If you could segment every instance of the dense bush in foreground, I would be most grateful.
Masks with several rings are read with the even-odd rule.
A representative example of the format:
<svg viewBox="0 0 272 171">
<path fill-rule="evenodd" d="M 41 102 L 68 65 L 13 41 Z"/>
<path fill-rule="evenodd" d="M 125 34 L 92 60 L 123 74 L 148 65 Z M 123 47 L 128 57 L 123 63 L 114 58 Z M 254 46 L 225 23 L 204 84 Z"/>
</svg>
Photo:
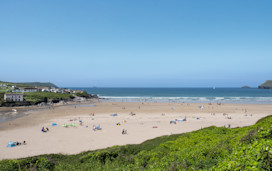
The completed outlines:
<svg viewBox="0 0 272 171">
<path fill-rule="evenodd" d="M 272 170 L 272 117 L 270 116 L 260 120 L 254 126 L 232 129 L 211 127 L 189 133 L 161 137 L 150 140 L 138 145 L 117 146 L 106 149 L 81 153 L 77 155 L 66 155 L 56 154 L 39 156 L 16 160 L 4 160 L 0 161 L 0 170 Z"/>
</svg>

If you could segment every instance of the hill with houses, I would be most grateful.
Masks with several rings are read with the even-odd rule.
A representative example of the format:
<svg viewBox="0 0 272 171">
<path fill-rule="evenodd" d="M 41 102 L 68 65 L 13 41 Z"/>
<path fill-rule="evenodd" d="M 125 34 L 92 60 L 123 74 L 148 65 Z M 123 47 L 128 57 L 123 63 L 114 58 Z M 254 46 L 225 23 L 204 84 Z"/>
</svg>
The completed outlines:
<svg viewBox="0 0 272 171">
<path fill-rule="evenodd" d="M 74 100 L 75 98 L 78 99 L 96 98 L 97 96 L 89 94 L 87 92 L 79 90 L 75 90 L 63 88 L 58 88 L 55 84 L 51 83 L 39 83 L 41 82 L 22 83 L 0 82 L 0 106 L 19 106 L 34 105 L 42 103 L 44 104 L 53 103 L 57 103 L 61 101 L 65 102 Z"/>
</svg>

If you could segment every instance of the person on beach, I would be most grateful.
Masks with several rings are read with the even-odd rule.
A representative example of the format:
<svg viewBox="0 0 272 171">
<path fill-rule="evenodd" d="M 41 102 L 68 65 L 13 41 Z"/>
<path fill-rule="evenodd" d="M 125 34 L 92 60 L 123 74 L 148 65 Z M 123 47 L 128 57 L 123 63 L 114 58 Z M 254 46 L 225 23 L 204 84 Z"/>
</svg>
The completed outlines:
<svg viewBox="0 0 272 171">
<path fill-rule="evenodd" d="M 45 128 L 43 126 L 41 131 L 43 132 L 46 132 Z"/>
<path fill-rule="evenodd" d="M 127 134 L 127 130 L 123 129 L 122 132 L 122 134 Z"/>
</svg>

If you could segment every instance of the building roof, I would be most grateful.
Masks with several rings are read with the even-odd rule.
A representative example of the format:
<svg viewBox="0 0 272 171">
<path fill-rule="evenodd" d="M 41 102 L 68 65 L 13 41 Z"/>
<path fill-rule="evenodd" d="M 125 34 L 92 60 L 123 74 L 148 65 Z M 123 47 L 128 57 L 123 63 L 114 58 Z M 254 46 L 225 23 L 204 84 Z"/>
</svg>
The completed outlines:
<svg viewBox="0 0 272 171">
<path fill-rule="evenodd" d="M 5 93 L 5 95 L 25 95 L 22 93 Z"/>
</svg>

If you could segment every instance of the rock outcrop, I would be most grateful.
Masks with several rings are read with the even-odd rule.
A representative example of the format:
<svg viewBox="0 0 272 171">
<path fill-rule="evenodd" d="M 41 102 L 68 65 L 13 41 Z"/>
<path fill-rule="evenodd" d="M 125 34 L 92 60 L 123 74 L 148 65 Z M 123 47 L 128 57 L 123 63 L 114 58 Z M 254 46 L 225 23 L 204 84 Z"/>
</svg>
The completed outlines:
<svg viewBox="0 0 272 171">
<path fill-rule="evenodd" d="M 258 86 L 259 89 L 272 89 L 272 80 L 267 80 L 266 82 Z"/>
</svg>

